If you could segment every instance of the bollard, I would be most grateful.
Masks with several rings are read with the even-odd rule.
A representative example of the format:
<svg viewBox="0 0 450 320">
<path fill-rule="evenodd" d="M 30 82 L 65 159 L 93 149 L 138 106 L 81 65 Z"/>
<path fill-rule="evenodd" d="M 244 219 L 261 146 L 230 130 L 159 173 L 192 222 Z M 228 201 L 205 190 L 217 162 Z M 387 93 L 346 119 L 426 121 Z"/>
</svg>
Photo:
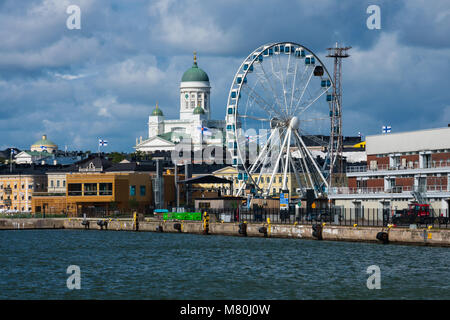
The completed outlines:
<svg viewBox="0 0 450 320">
<path fill-rule="evenodd" d="M 384 244 L 390 243 L 389 242 L 389 237 L 387 232 L 378 232 L 376 236 L 376 238 Z"/>
<path fill-rule="evenodd" d="M 314 224 L 313 226 L 312 224 L 313 233 L 312 231 L 312 236 L 316 238 L 317 240 L 321 240 L 323 239 L 322 234 L 322 225 L 318 224 Z"/>
<path fill-rule="evenodd" d="M 241 234 L 243 236 L 247 236 L 247 223 L 246 221 L 244 222 L 239 224 L 239 234 Z"/>
<path fill-rule="evenodd" d="M 258 231 L 260 231 L 258 232 L 264 234 L 264 237 L 267 237 L 268 235 L 267 231 L 267 227 L 263 226 L 264 227 L 260 227 Z"/>
<path fill-rule="evenodd" d="M 209 233 L 209 222 L 210 218 L 208 213 L 205 210 L 203 220 L 203 234 L 208 235 Z"/>
</svg>

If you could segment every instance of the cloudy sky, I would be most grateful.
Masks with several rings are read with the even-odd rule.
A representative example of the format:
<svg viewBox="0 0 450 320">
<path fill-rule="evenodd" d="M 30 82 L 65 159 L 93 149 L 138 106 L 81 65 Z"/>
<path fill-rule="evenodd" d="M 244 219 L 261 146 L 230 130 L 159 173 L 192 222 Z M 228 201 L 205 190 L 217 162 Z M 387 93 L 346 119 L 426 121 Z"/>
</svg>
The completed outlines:
<svg viewBox="0 0 450 320">
<path fill-rule="evenodd" d="M 325 57 L 327 48 L 336 42 L 353 47 L 343 65 L 344 135 L 379 134 L 383 125 L 391 125 L 394 132 L 447 126 L 450 121 L 450 0 L 400 0 L 396 1 L 326 0 L 309 1 L 223 0 L 218 1 L 130 0 L 0 0 L 0 149 L 12 146 L 26 149 L 45 132 L 62 150 L 66 144 L 69 150 L 96 150 L 99 137 L 109 140 L 107 151 L 132 151 L 137 136 L 147 137 L 148 116 L 157 101 L 167 118 L 177 118 L 179 109 L 179 82 L 184 71 L 192 65 L 192 51 L 198 51 L 199 66 L 208 73 L 212 87 L 212 111 L 214 119 L 224 119 L 228 91 L 235 72 L 244 58 L 259 45 L 276 41 L 291 41 L 303 44 L 316 53 L 331 71 L 333 62 Z M 381 30 L 370 30 L 366 27 L 367 7 L 373 3 L 381 7 Z M 70 30 L 66 28 L 67 8 L 71 3 L 81 7 L 81 30 Z"/>
</svg>

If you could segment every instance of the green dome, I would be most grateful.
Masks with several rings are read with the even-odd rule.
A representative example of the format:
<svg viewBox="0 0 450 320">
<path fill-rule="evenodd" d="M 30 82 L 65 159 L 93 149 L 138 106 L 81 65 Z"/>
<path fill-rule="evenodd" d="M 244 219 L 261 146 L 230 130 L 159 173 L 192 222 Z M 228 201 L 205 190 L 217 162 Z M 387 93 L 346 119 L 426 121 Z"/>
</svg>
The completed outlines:
<svg viewBox="0 0 450 320">
<path fill-rule="evenodd" d="M 197 115 L 198 114 L 205 114 L 205 112 L 203 108 L 199 106 L 198 106 L 194 109 L 193 114 Z"/>
<path fill-rule="evenodd" d="M 198 67 L 196 60 L 196 57 L 194 57 L 194 61 L 193 66 L 184 73 L 182 77 L 182 82 L 195 81 L 209 82 L 209 78 L 205 71 Z"/>
<path fill-rule="evenodd" d="M 156 104 L 156 108 L 153 110 L 152 115 L 153 116 L 163 116 L 163 112 L 159 109 L 158 104 Z"/>
<path fill-rule="evenodd" d="M 43 135 L 42 138 L 34 143 L 33 143 L 32 147 L 38 147 L 42 146 L 51 147 L 56 147 L 56 144 L 54 143 L 50 140 L 48 140 L 46 135 Z"/>
</svg>

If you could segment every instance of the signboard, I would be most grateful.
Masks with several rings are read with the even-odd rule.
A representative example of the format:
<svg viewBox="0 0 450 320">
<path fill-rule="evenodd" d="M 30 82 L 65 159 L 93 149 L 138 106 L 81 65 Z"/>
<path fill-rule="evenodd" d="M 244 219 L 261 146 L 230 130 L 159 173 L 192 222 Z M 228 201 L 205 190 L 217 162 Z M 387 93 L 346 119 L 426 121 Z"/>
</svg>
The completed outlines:
<svg viewBox="0 0 450 320">
<path fill-rule="evenodd" d="M 280 209 L 283 210 L 288 210 L 289 208 L 289 193 L 285 192 L 287 193 L 280 193 Z"/>
</svg>

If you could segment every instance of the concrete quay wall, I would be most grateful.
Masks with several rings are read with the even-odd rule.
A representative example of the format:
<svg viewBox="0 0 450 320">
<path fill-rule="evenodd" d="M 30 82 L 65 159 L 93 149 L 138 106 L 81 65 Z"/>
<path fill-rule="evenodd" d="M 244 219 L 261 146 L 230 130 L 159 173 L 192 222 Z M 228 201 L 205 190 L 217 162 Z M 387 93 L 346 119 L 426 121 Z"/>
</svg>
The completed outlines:
<svg viewBox="0 0 450 320">
<path fill-rule="evenodd" d="M 324 225 L 321 234 L 323 240 L 336 241 L 380 242 L 376 237 L 379 232 L 387 232 L 390 243 L 421 245 L 442 246 L 450 247 L 450 229 L 420 229 L 398 228 L 338 226 Z M 312 225 L 294 225 L 264 224 L 247 224 L 246 235 L 250 237 L 263 237 L 309 239 L 318 239 L 313 234 Z M 81 218 L 70 218 L 64 219 L 50 218 L 46 219 L 0 219 L 0 230 L 45 229 L 85 229 Z M 157 232 L 180 233 L 203 234 L 203 223 L 190 221 L 139 221 L 139 231 L 145 232 Z M 209 223 L 209 235 L 245 236 L 239 233 L 239 223 Z M 100 219 L 109 222 L 105 230 L 118 231 L 135 231 L 135 226 L 131 219 Z M 89 230 L 100 230 L 101 228 L 97 223 L 98 219 L 89 219 Z M 265 233 L 260 232 L 261 227 L 267 228 Z M 176 224 L 180 224 L 181 230 L 174 228 Z"/>
</svg>

